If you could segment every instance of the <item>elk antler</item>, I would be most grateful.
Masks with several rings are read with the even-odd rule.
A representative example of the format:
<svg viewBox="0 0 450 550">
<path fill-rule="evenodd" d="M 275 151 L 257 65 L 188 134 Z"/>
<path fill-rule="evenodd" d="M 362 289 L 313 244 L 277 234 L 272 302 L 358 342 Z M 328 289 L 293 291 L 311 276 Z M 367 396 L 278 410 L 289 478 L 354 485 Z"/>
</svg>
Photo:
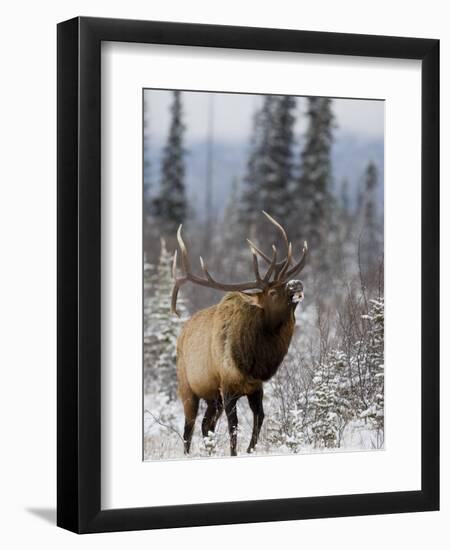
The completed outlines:
<svg viewBox="0 0 450 550">
<path fill-rule="evenodd" d="M 189 281 L 202 286 L 230 292 L 257 289 L 263 290 L 268 287 L 268 281 L 265 276 L 263 280 L 260 275 L 259 270 L 256 250 L 251 245 L 251 249 L 256 280 L 239 283 L 222 283 L 215 280 L 208 271 L 206 264 L 200 255 L 200 264 L 205 278 L 200 277 L 192 273 L 190 262 L 186 245 L 183 240 L 181 234 L 182 225 L 180 225 L 177 232 L 177 239 L 181 254 L 181 262 L 184 274 L 180 277 L 177 277 L 177 251 L 175 251 L 172 267 L 172 275 L 175 281 L 172 294 L 171 307 L 171 311 L 177 315 L 176 304 L 179 288 L 185 283 Z M 276 250 L 274 246 L 274 252 L 272 260 L 269 258 L 270 265 L 269 271 L 272 265 L 272 271 L 276 260 Z"/>
<path fill-rule="evenodd" d="M 277 282 L 282 283 L 290 279 L 294 275 L 300 273 L 305 264 L 308 251 L 307 243 L 304 240 L 304 246 L 301 260 L 290 269 L 289 268 L 293 261 L 292 252 L 292 244 L 288 239 L 286 232 L 282 225 L 266 212 L 264 210 L 263 213 L 270 222 L 280 231 L 287 250 L 287 254 L 285 258 L 279 262 L 275 262 L 272 266 L 273 258 L 271 259 L 248 239 L 247 241 L 260 257 L 264 259 L 267 263 L 271 264 L 266 275 L 269 274 L 269 279 L 274 271 L 274 278 Z"/>
<path fill-rule="evenodd" d="M 266 212 L 262 212 L 267 218 L 280 232 L 287 249 L 286 258 L 277 263 L 277 248 L 272 244 L 272 259 L 247 239 L 252 255 L 255 280 L 241 283 L 222 283 L 215 280 L 208 271 L 206 264 L 202 257 L 199 258 L 204 278 L 198 276 L 192 273 L 187 248 L 181 235 L 182 224 L 178 227 L 177 239 L 181 255 L 181 262 L 183 270 L 183 276 L 177 277 L 177 251 L 175 251 L 172 268 L 172 275 L 175 282 L 172 293 L 171 308 L 172 313 L 178 314 L 176 307 L 177 298 L 180 287 L 185 283 L 189 281 L 202 286 L 230 292 L 258 289 L 263 290 L 274 284 L 281 285 L 302 270 L 306 262 L 308 248 L 305 240 L 302 258 L 290 268 L 293 261 L 292 245 L 288 239 L 285 228 Z M 258 255 L 264 259 L 269 265 L 266 274 L 262 278 L 259 271 Z M 275 279 L 269 281 L 273 274 Z"/>
<path fill-rule="evenodd" d="M 302 252 L 302 256 L 300 260 L 289 270 L 287 272 L 285 275 L 283 280 L 288 280 L 294 276 L 300 273 L 304 267 L 306 263 L 306 261 L 309 251 L 308 245 L 306 240 L 305 239 Z"/>
</svg>

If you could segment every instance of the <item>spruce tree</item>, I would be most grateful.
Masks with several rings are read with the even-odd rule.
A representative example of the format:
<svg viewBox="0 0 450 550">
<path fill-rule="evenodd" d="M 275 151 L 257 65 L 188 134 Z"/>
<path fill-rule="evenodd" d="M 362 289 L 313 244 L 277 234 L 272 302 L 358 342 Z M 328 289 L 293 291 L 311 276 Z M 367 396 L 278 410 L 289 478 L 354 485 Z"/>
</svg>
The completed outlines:
<svg viewBox="0 0 450 550">
<path fill-rule="evenodd" d="M 263 99 L 263 103 L 261 108 L 255 112 L 253 119 L 253 127 L 250 144 L 250 149 L 243 189 L 240 211 L 240 221 L 244 231 L 247 232 L 249 227 L 257 223 L 260 212 L 263 208 L 263 202 L 260 190 L 264 176 L 264 160 L 268 154 L 268 148 L 272 123 L 272 117 L 274 96 L 267 96 Z"/>
<path fill-rule="evenodd" d="M 364 228 L 368 238 L 369 242 L 372 246 L 376 246 L 377 238 L 377 227 L 376 192 L 378 184 L 378 175 L 376 165 L 371 161 L 367 166 L 364 177 L 364 188 L 363 211 L 363 218 Z"/>
<path fill-rule="evenodd" d="M 382 229 L 379 212 L 377 211 L 378 171 L 374 162 L 370 161 L 365 170 L 362 178 L 358 200 L 357 222 L 358 226 L 359 241 L 359 257 L 365 276 L 369 278 L 374 275 L 373 271 L 377 268 L 380 260 L 380 253 L 382 250 Z"/>
<path fill-rule="evenodd" d="M 178 296 L 177 309 L 181 318 L 171 314 L 171 296 L 173 283 L 172 278 L 172 256 L 167 250 L 165 240 L 161 238 L 161 246 L 159 259 L 157 267 L 144 263 L 144 351 L 145 385 L 148 390 L 152 384 L 157 384 L 158 393 L 163 393 L 171 400 L 176 398 L 176 342 L 182 324 L 187 316 L 187 309 L 182 297 Z"/>
<path fill-rule="evenodd" d="M 262 191 L 265 210 L 286 225 L 290 212 L 290 198 L 289 194 L 293 168 L 293 151 L 294 137 L 293 128 L 295 121 L 294 112 L 296 104 L 295 98 L 291 96 L 282 96 L 276 98 L 273 115 L 273 123 L 268 152 L 267 167 L 267 177 L 263 180 Z"/>
<path fill-rule="evenodd" d="M 244 185 L 241 209 L 242 216 L 246 225 L 253 225 L 258 233 L 267 231 L 267 225 L 263 221 L 260 214 L 262 210 L 266 210 L 283 224 L 287 224 L 291 207 L 290 194 L 290 188 L 293 175 L 293 156 L 294 134 L 293 129 L 295 121 L 294 113 L 297 101 L 291 96 L 265 96 L 261 109 L 255 115 L 251 148 Z"/>
<path fill-rule="evenodd" d="M 360 412 L 360 416 L 366 419 L 377 432 L 377 446 L 381 446 L 383 442 L 384 422 L 384 299 L 382 298 L 370 300 L 368 313 L 363 317 L 369 323 L 366 339 L 364 362 L 364 371 L 367 378 L 367 389 L 366 408 Z"/>
<path fill-rule="evenodd" d="M 315 370 L 312 382 L 312 395 L 310 401 L 309 415 L 311 419 L 310 428 L 315 446 L 332 447 L 340 447 L 345 429 L 350 421 L 354 416 L 352 405 L 351 384 L 349 378 L 344 354 L 339 350 L 333 349 L 327 353 Z"/>
<path fill-rule="evenodd" d="M 151 188 L 151 171 L 150 148 L 150 134 L 149 113 L 147 96 L 144 94 L 144 109 L 143 132 L 143 182 L 144 190 L 143 188 L 145 214 L 148 215 L 148 206 Z"/>
<path fill-rule="evenodd" d="M 179 225 L 184 222 L 188 209 L 185 186 L 185 165 L 184 161 L 185 151 L 183 144 L 185 127 L 182 120 L 182 110 L 181 95 L 180 91 L 173 91 L 173 102 L 171 106 L 171 122 L 166 145 L 163 151 L 161 170 L 161 178 L 159 194 L 153 201 L 153 210 L 163 233 L 170 236 L 174 235 Z"/>
<path fill-rule="evenodd" d="M 341 183 L 341 187 L 340 206 L 342 210 L 345 217 L 349 217 L 351 209 L 350 205 L 349 188 L 349 183 L 347 178 L 343 178 L 342 182 Z"/>
<path fill-rule="evenodd" d="M 337 440 L 336 417 L 335 409 L 336 407 L 336 390 L 332 366 L 325 362 L 321 362 L 315 371 L 313 382 L 313 391 L 310 404 L 311 424 L 312 437 L 314 442 L 314 447 L 335 447 Z"/>
<path fill-rule="evenodd" d="M 332 199 L 331 188 L 332 181 L 331 150 L 333 139 L 334 116 L 332 112 L 332 99 L 319 97 L 308 97 L 307 116 L 308 120 L 304 145 L 301 156 L 300 176 L 295 187 L 295 198 L 297 218 L 296 234 L 305 238 L 310 242 L 312 247 L 317 248 L 323 241 L 326 235 L 330 212 L 330 207 Z"/>
<path fill-rule="evenodd" d="M 144 113 L 143 136 L 143 219 L 144 251 L 147 257 L 154 259 L 154 250 L 152 244 L 156 237 L 156 228 L 151 216 L 152 212 L 152 206 L 153 200 L 151 196 L 152 188 L 152 174 L 150 132 L 149 115 L 150 117 L 149 106 L 149 96 L 144 93 Z"/>
</svg>

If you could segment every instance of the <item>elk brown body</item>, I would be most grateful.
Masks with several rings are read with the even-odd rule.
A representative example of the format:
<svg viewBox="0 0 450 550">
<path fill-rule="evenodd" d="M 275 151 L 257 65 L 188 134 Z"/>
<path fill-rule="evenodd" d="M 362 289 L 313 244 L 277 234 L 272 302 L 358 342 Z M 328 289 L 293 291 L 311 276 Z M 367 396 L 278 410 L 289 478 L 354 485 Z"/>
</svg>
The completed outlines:
<svg viewBox="0 0 450 550">
<path fill-rule="evenodd" d="M 275 246 L 271 259 L 250 242 L 254 262 L 255 280 L 247 283 L 227 284 L 216 282 L 209 273 L 202 258 L 200 262 L 205 275 L 204 279 L 192 274 L 186 248 L 179 229 L 178 240 L 185 274 L 180 279 L 176 277 L 176 255 L 174 259 L 175 285 L 173 295 L 172 308 L 176 312 L 176 299 L 179 287 L 188 281 L 222 290 L 230 290 L 219 303 L 196 313 L 185 324 L 177 342 L 177 370 L 179 393 L 185 413 L 184 446 L 185 454 L 189 452 L 200 399 L 204 399 L 208 405 L 202 424 L 202 433 L 204 437 L 215 430 L 216 424 L 224 408 L 227 415 L 231 455 L 237 455 L 237 420 L 236 404 L 239 397 L 246 396 L 254 416 L 253 430 L 248 452 L 252 452 L 256 444 L 264 417 L 263 404 L 263 383 L 268 380 L 276 373 L 288 350 L 295 326 L 295 308 L 303 296 L 303 282 L 290 278 L 304 267 L 308 248 L 305 243 L 302 259 L 292 267 L 292 248 L 282 227 L 266 213 L 269 219 L 282 232 L 288 251 L 285 259 L 277 263 Z M 264 277 L 260 277 L 256 254 L 260 255 L 269 265 Z M 256 288 L 256 293 L 249 294 L 245 292 Z"/>
</svg>

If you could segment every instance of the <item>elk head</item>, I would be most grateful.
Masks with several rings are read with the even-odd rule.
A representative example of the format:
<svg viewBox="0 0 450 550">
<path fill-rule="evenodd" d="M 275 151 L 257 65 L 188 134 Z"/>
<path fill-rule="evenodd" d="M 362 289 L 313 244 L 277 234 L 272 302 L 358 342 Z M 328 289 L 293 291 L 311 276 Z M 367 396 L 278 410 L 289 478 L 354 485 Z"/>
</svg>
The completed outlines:
<svg viewBox="0 0 450 550">
<path fill-rule="evenodd" d="M 277 229 L 280 233 L 287 250 L 285 259 L 277 262 L 277 248 L 272 244 L 272 257 L 267 255 L 247 238 L 247 242 L 251 250 L 255 280 L 238 283 L 223 283 L 214 279 L 209 272 L 205 262 L 200 255 L 200 261 L 203 277 L 197 276 L 192 272 L 187 249 L 181 235 L 182 225 L 178 228 L 177 237 L 178 243 L 181 254 L 181 262 L 184 274 L 177 278 L 177 250 L 174 254 L 172 272 L 175 281 L 172 296 L 171 309 L 177 316 L 176 304 L 179 288 L 185 283 L 189 281 L 195 284 L 228 292 L 240 292 L 246 301 L 257 307 L 263 309 L 268 321 L 275 324 L 282 322 L 290 316 L 304 296 L 302 281 L 293 278 L 300 273 L 305 265 L 308 253 L 308 247 L 305 240 L 301 258 L 297 263 L 293 257 L 292 245 L 289 241 L 285 230 L 276 220 L 263 210 L 264 215 Z M 259 269 L 258 256 L 268 264 L 267 272 L 262 276 Z"/>
</svg>

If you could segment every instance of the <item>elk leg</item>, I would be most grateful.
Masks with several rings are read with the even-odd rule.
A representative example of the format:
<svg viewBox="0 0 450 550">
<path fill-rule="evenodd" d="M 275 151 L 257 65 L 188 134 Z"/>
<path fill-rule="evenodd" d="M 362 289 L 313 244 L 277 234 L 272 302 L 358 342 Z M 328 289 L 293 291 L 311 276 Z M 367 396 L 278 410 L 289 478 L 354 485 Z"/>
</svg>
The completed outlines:
<svg viewBox="0 0 450 550">
<path fill-rule="evenodd" d="M 215 431 L 216 424 L 223 410 L 223 405 L 221 399 L 216 399 L 207 401 L 207 408 L 202 424 L 202 433 L 203 437 L 207 437 L 209 433 Z"/>
<path fill-rule="evenodd" d="M 263 392 L 262 387 L 261 389 L 252 394 L 247 396 L 248 398 L 249 405 L 253 413 L 254 419 L 252 435 L 250 443 L 247 452 L 251 453 L 255 447 L 257 443 L 261 427 L 264 419 L 263 400 Z"/>
<path fill-rule="evenodd" d="M 224 396 L 224 406 L 227 417 L 228 422 L 228 426 L 230 438 L 230 446 L 231 456 L 237 456 L 237 431 L 238 421 L 236 405 L 237 405 L 238 396 Z"/>
<path fill-rule="evenodd" d="M 183 404 L 185 416 L 185 421 L 183 438 L 184 442 L 184 453 L 189 454 L 195 423 L 199 405 L 199 398 L 193 394 L 182 402 Z"/>
<path fill-rule="evenodd" d="M 216 427 L 216 425 L 223 411 L 223 403 L 221 398 L 220 396 L 216 402 L 216 413 L 214 419 L 210 428 L 210 430 L 214 432 Z"/>
</svg>

